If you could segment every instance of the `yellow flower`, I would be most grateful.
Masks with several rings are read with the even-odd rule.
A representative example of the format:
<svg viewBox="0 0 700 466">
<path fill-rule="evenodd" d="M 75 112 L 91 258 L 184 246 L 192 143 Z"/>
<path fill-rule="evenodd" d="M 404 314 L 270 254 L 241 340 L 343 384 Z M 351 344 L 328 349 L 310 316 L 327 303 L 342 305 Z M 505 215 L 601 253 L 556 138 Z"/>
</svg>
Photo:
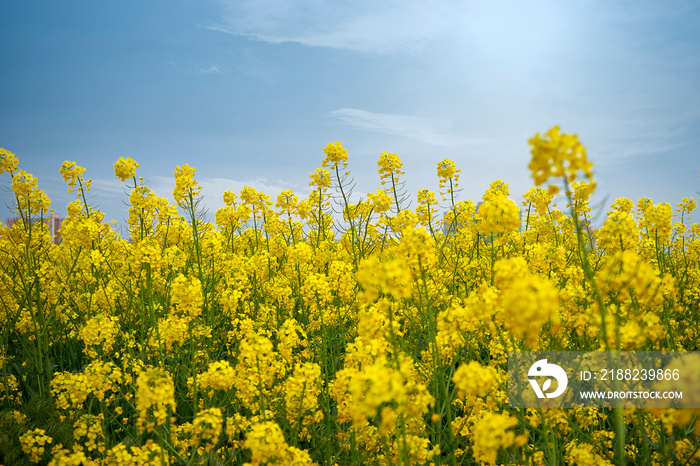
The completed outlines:
<svg viewBox="0 0 700 466">
<path fill-rule="evenodd" d="M 393 201 L 392 197 L 387 193 L 385 189 L 378 188 L 375 193 L 368 193 L 367 196 L 374 211 L 380 214 L 386 213 L 391 209 Z"/>
<path fill-rule="evenodd" d="M 458 391 L 459 398 L 463 398 L 467 395 L 484 397 L 497 388 L 496 371 L 491 367 L 482 365 L 475 361 L 470 361 L 468 364 L 460 365 L 455 372 L 452 379 Z"/>
<path fill-rule="evenodd" d="M 283 190 L 278 196 L 274 207 L 284 210 L 282 211 L 291 214 L 295 210 L 299 201 L 297 196 L 293 194 L 293 190 Z"/>
<path fill-rule="evenodd" d="M 416 209 L 416 213 L 419 217 L 420 225 L 427 226 L 433 222 L 438 209 L 434 209 L 438 204 L 434 193 L 425 188 L 417 192 L 418 207 Z"/>
<path fill-rule="evenodd" d="M 297 428 L 299 421 L 306 426 L 310 425 L 314 420 L 314 415 L 319 408 L 318 397 L 321 391 L 321 368 L 318 364 L 312 363 L 303 363 L 295 366 L 293 375 L 289 377 L 285 383 L 285 402 L 287 417 L 293 428 Z"/>
<path fill-rule="evenodd" d="M 56 405 L 59 409 L 71 409 L 76 410 L 82 408 L 83 404 L 87 398 L 91 391 L 89 382 L 84 373 L 76 373 L 62 372 L 54 374 L 51 384 L 51 392 L 54 398 Z"/>
<path fill-rule="evenodd" d="M 411 296 L 413 281 L 411 273 L 405 262 L 396 259 L 381 261 L 377 256 L 371 256 L 360 263 L 358 270 L 356 274 L 358 282 L 362 285 L 365 290 L 364 295 L 367 302 L 372 302 L 376 300 L 380 292 L 393 296 L 398 299 L 403 298 L 407 298 Z"/>
<path fill-rule="evenodd" d="M 550 204 L 552 201 L 552 196 L 546 191 L 540 188 L 532 187 L 527 193 L 523 195 L 523 205 L 526 206 L 534 205 L 535 211 L 538 215 L 543 216 L 547 214 Z"/>
<path fill-rule="evenodd" d="M 678 208 L 676 211 L 681 212 L 685 214 L 690 214 L 698 206 L 694 198 L 684 197 L 681 203 L 676 204 Z"/>
<path fill-rule="evenodd" d="M 458 186 L 461 169 L 457 169 L 455 162 L 449 159 L 445 159 L 437 164 L 437 171 L 439 179 L 439 184 L 440 188 L 448 186 L 447 190 L 445 192 L 441 191 L 442 196 L 444 201 L 447 195 L 453 195 Z"/>
<path fill-rule="evenodd" d="M 6 398 L 9 402 L 13 402 L 19 405 L 22 402 L 21 397 L 21 393 L 19 390 L 19 383 L 15 375 L 11 374 L 8 375 L 0 376 L 0 403 L 2 403 Z"/>
<path fill-rule="evenodd" d="M 77 166 L 76 162 L 69 161 L 65 161 L 62 165 L 60 171 L 64 179 L 68 184 L 71 188 L 75 187 L 75 183 L 80 180 L 81 180 L 80 175 L 85 171 L 84 167 Z"/>
<path fill-rule="evenodd" d="M 506 234 L 517 230 L 520 226 L 520 211 L 515 202 L 502 195 L 495 195 L 486 199 L 478 208 L 477 215 L 480 220 L 479 229 L 483 234 Z"/>
<path fill-rule="evenodd" d="M 46 445 L 53 442 L 52 438 L 46 434 L 45 430 L 37 428 L 32 431 L 28 431 L 21 435 L 19 439 L 23 451 L 30 456 L 30 462 L 38 463 L 44 453 Z"/>
<path fill-rule="evenodd" d="M 405 173 L 401 171 L 402 163 L 399 157 L 394 153 L 382 152 L 377 163 L 382 184 L 385 184 L 387 178 L 392 178 L 395 182 L 399 176 Z"/>
<path fill-rule="evenodd" d="M 51 201 L 44 191 L 38 189 L 38 182 L 37 178 L 23 170 L 19 170 L 13 175 L 11 187 L 18 202 L 17 208 L 21 210 L 23 217 L 27 218 L 32 215 L 37 215 L 49 212 Z"/>
<path fill-rule="evenodd" d="M 7 172 L 12 176 L 18 168 L 18 160 L 15 154 L 0 147 L 0 174 Z"/>
<path fill-rule="evenodd" d="M 223 421 L 221 410 L 218 408 L 211 408 L 198 412 L 193 422 L 194 432 L 198 437 L 200 442 L 204 443 L 204 447 L 207 452 L 211 451 L 217 443 L 222 431 Z"/>
<path fill-rule="evenodd" d="M 274 346 L 270 339 L 257 333 L 249 328 L 248 331 L 242 332 L 244 336 L 240 342 L 239 356 L 236 368 L 236 396 L 255 412 L 261 412 L 263 404 L 260 399 L 261 396 L 269 396 L 269 390 L 272 389 L 278 376 L 285 374 L 287 369 L 280 355 L 274 351 Z"/>
<path fill-rule="evenodd" d="M 124 466 L 129 466 L 135 464 L 134 457 L 130 452 L 127 446 L 123 444 L 118 444 L 111 449 L 106 452 L 106 456 L 105 461 L 106 464 Z"/>
<path fill-rule="evenodd" d="M 594 451 L 593 445 L 581 443 L 577 440 L 573 440 L 565 446 L 565 458 L 568 463 L 584 466 L 595 466 L 599 465 L 604 466 L 612 465 L 612 463 L 599 454 Z"/>
<path fill-rule="evenodd" d="M 171 292 L 171 302 L 180 315 L 186 317 L 195 317 L 201 314 L 201 308 L 204 303 L 204 298 L 201 283 L 197 277 L 186 277 L 180 273 L 173 282 Z"/>
<path fill-rule="evenodd" d="M 114 345 L 116 336 L 119 331 L 118 324 L 118 319 L 113 317 L 111 318 L 100 314 L 87 321 L 85 325 L 79 334 L 86 346 L 85 351 L 91 358 L 96 358 L 99 350 L 100 354 L 109 354 Z"/>
<path fill-rule="evenodd" d="M 315 172 L 308 174 L 312 180 L 309 184 L 309 186 L 316 186 L 319 188 L 329 188 L 331 185 L 330 174 L 329 170 L 322 168 L 317 168 Z"/>
<path fill-rule="evenodd" d="M 97 450 L 103 453 L 105 448 L 104 442 L 99 440 L 104 440 L 104 435 L 102 427 L 102 424 L 104 416 L 103 414 L 96 416 L 89 414 L 84 414 L 74 423 L 74 435 L 76 439 L 80 439 L 85 438 L 84 445 L 88 451 L 92 451 Z"/>
<path fill-rule="evenodd" d="M 342 162 L 344 169 L 347 165 L 347 149 L 344 149 L 340 142 L 333 143 L 329 143 L 322 151 L 327 155 L 324 159 L 322 164 L 323 168 L 330 166 L 331 171 L 332 170 L 336 169 L 339 163 Z"/>
<path fill-rule="evenodd" d="M 136 407 L 139 414 L 137 422 L 138 427 L 141 434 L 144 430 L 151 431 L 155 425 L 162 425 L 166 423 L 168 416 L 168 411 L 174 411 L 176 407 L 176 403 L 174 397 L 175 388 L 172 379 L 168 373 L 158 369 L 150 369 L 140 373 L 136 381 Z"/>
<path fill-rule="evenodd" d="M 521 445 L 525 443 L 527 437 L 520 436 L 516 437 L 515 433 L 510 429 L 518 424 L 517 419 L 506 414 L 499 414 L 486 412 L 474 427 L 474 441 L 473 450 L 475 460 L 490 464 L 496 464 L 499 449 L 507 448 L 517 444 Z"/>
<path fill-rule="evenodd" d="M 501 291 L 501 301 L 504 325 L 516 338 L 525 339 L 528 347 L 534 348 L 543 325 L 550 321 L 558 322 L 558 293 L 556 287 L 549 281 L 529 272 L 527 264 L 523 258 L 518 257 L 499 261 L 495 266 L 494 283 Z"/>
<path fill-rule="evenodd" d="M 644 197 L 638 201 L 637 208 L 639 223 L 639 229 L 641 232 L 641 240 L 643 241 L 648 237 L 653 243 L 655 248 L 665 245 L 670 238 L 672 231 L 673 210 L 671 205 L 667 203 L 659 203 L 655 205 L 650 199 Z"/>
<path fill-rule="evenodd" d="M 119 393 L 120 386 L 126 380 L 121 369 L 111 362 L 92 361 L 84 370 L 84 376 L 91 393 L 100 401 L 104 401 L 109 402 L 114 399 L 115 395 Z"/>
<path fill-rule="evenodd" d="M 284 452 L 287 445 L 281 428 L 274 422 L 269 421 L 253 425 L 246 436 L 245 445 L 251 451 L 254 464 L 260 464 L 277 459 L 282 459 L 284 456 Z"/>
<path fill-rule="evenodd" d="M 134 177 L 136 170 L 139 166 L 139 164 L 129 157 L 125 158 L 121 156 L 114 165 L 114 170 L 115 176 L 119 178 L 123 182 L 130 178 Z"/>
<path fill-rule="evenodd" d="M 186 165 L 177 166 L 174 173 L 176 185 L 173 191 L 173 197 L 178 205 L 186 205 L 190 200 L 190 195 L 193 198 L 199 195 L 199 191 L 201 187 L 194 178 L 196 168 L 185 164 Z"/>
<path fill-rule="evenodd" d="M 581 145 L 576 135 L 560 133 L 560 126 L 553 126 L 543 137 L 538 133 L 528 141 L 532 148 L 532 158 L 529 166 L 536 185 L 539 186 L 545 183 L 550 177 L 565 178 L 570 183 L 576 180 L 578 171 L 583 171 L 588 180 L 593 178 L 592 169 L 593 165 L 587 159 L 585 147 Z"/>
<path fill-rule="evenodd" d="M 450 180 L 451 178 L 456 177 L 457 180 L 462 169 L 457 169 L 455 162 L 449 159 L 445 159 L 437 164 L 437 172 L 440 179 L 440 183 L 443 184 Z"/>
<path fill-rule="evenodd" d="M 198 384 L 202 390 L 210 389 L 209 394 L 210 398 L 214 394 L 214 390 L 230 390 L 234 386 L 236 374 L 234 370 L 227 361 L 215 361 L 217 362 L 210 363 L 207 371 L 197 377 Z"/>
<path fill-rule="evenodd" d="M 639 231 L 638 226 L 631 212 L 634 204 L 628 199 L 620 198 L 610 207 L 614 210 L 608 213 L 608 216 L 603 225 L 597 232 L 598 246 L 609 254 L 618 251 L 633 250 L 637 247 L 639 240 Z"/>
</svg>

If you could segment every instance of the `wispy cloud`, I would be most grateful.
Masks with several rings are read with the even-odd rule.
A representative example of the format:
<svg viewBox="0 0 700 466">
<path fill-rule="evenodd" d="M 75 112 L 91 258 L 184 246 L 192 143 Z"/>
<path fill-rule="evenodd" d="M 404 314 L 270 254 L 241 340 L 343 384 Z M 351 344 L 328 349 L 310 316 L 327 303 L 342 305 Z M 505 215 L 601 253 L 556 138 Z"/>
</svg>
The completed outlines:
<svg viewBox="0 0 700 466">
<path fill-rule="evenodd" d="M 697 125 L 700 120 L 700 112 L 696 110 L 678 111 L 665 105 L 634 106 L 630 105 L 630 109 L 600 118 L 590 126 L 591 133 L 597 135 L 595 142 L 601 158 L 601 163 L 617 159 L 647 157 L 654 156 L 658 157 L 678 150 L 686 146 L 691 137 L 696 131 Z"/>
<path fill-rule="evenodd" d="M 350 108 L 342 108 L 330 112 L 329 116 L 355 128 L 414 139 L 426 144 L 443 147 L 458 147 L 471 146 L 483 142 L 482 140 L 466 138 L 455 134 L 450 131 L 451 127 L 450 121 L 442 119 L 436 120 L 406 115 L 383 113 L 375 113 L 363 110 Z"/>
<path fill-rule="evenodd" d="M 448 35 L 459 30 L 460 16 L 464 14 L 464 3 L 447 0 L 425 2 L 418 0 L 389 0 L 382 2 L 371 0 L 342 3 L 325 0 L 302 1 L 298 0 L 220 0 L 224 10 L 223 22 L 206 27 L 209 29 L 272 43 L 294 42 L 309 46 L 333 48 L 378 53 L 411 50 L 432 39 Z"/>
<path fill-rule="evenodd" d="M 98 177 L 98 178 L 93 179 L 92 187 L 92 191 L 97 192 L 99 196 L 115 196 L 113 195 L 124 196 L 129 190 L 126 184 L 115 178 L 102 178 Z M 132 183 L 130 179 L 128 183 Z"/>
<path fill-rule="evenodd" d="M 200 68 L 197 73 L 204 74 L 219 73 L 221 72 L 218 66 L 214 65 L 212 65 L 207 68 Z"/>
</svg>

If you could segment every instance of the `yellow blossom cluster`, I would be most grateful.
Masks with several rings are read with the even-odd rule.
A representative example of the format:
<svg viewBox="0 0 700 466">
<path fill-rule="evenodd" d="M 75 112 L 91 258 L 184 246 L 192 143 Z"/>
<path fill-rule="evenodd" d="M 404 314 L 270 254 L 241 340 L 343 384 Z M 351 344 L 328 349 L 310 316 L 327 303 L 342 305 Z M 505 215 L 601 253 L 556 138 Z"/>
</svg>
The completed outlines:
<svg viewBox="0 0 700 466">
<path fill-rule="evenodd" d="M 280 464 L 300 465 L 309 465 L 314 464 L 307 452 L 294 447 L 287 445 L 281 428 L 275 422 L 263 422 L 252 426 L 246 437 L 245 446 L 251 451 L 252 457 L 250 465 L 273 464 L 276 462 Z"/>
<path fill-rule="evenodd" d="M 500 301 L 504 326 L 516 337 L 524 340 L 527 346 L 534 349 L 542 326 L 549 322 L 558 328 L 558 292 L 551 282 L 529 272 L 527 264 L 522 257 L 499 261 L 494 268 L 494 284 L 500 291 Z"/>
<path fill-rule="evenodd" d="M 382 185 L 386 184 L 386 179 L 389 178 L 394 182 L 399 176 L 405 173 L 401 169 L 403 165 L 399 157 L 394 153 L 382 152 L 377 163 L 379 170 L 380 177 Z"/>
<path fill-rule="evenodd" d="M 466 395 L 481 397 L 483 398 L 497 388 L 498 384 L 495 370 L 487 366 L 483 366 L 475 361 L 470 361 L 468 364 L 460 366 L 454 373 L 453 380 L 458 390 L 458 397 L 463 399 Z"/>
<path fill-rule="evenodd" d="M 478 217 L 480 221 L 480 232 L 484 234 L 506 234 L 514 231 L 518 229 L 520 225 L 519 209 L 515 202 L 502 195 L 496 195 L 486 200 L 479 206 L 478 213 Z"/>
<path fill-rule="evenodd" d="M 193 422 L 193 427 L 194 433 L 204 445 L 204 450 L 208 452 L 212 450 L 217 443 L 222 431 L 222 414 L 220 408 L 211 408 L 198 412 Z"/>
<path fill-rule="evenodd" d="M 178 205 L 184 205 L 191 201 L 195 197 L 199 195 L 199 191 L 202 187 L 195 181 L 195 168 L 185 164 L 186 165 L 177 166 L 175 172 L 175 183 L 176 185 L 173 191 L 173 197 Z"/>
<path fill-rule="evenodd" d="M 90 183 L 85 183 L 85 180 L 80 176 L 85 172 L 85 168 L 77 165 L 76 162 L 70 161 L 65 161 L 61 167 L 60 172 L 63 177 L 64 181 L 67 181 L 69 188 L 69 192 L 75 188 L 76 182 L 80 183 L 81 185 L 85 185 L 85 188 L 88 192 L 90 189 Z"/>
<path fill-rule="evenodd" d="M 319 168 L 315 170 L 315 172 L 310 174 L 311 181 L 308 186 L 315 186 L 320 189 L 327 188 L 331 186 L 330 172 L 324 168 Z"/>
<path fill-rule="evenodd" d="M 398 298 L 405 298 L 411 295 L 413 284 L 412 275 L 405 262 L 397 259 L 389 261 L 381 261 L 374 257 L 370 257 L 361 263 L 356 274 L 358 282 L 362 285 L 365 290 L 364 295 L 367 302 L 374 302 L 377 298 L 380 292 Z"/>
<path fill-rule="evenodd" d="M 172 283 L 171 300 L 177 313 L 184 317 L 195 317 L 201 313 L 201 308 L 204 303 L 204 299 L 201 288 L 201 282 L 196 277 L 188 278 L 183 275 L 178 275 Z"/>
<path fill-rule="evenodd" d="M 474 428 L 474 442 L 473 449 L 475 459 L 487 464 L 496 464 L 499 450 L 513 446 L 523 446 L 527 441 L 527 435 L 516 435 L 511 429 L 517 425 L 517 419 L 507 414 L 489 413 L 485 413 L 481 419 L 476 424 Z"/>
<path fill-rule="evenodd" d="M 139 164 L 129 157 L 125 158 L 121 156 L 114 165 L 114 170 L 115 176 L 123 182 L 130 178 L 135 177 L 136 170 L 139 166 Z"/>
<path fill-rule="evenodd" d="M 566 459 L 569 464 L 575 464 L 583 466 L 593 466 L 597 465 L 612 466 L 611 462 L 603 456 L 596 452 L 594 446 L 590 444 L 579 443 L 579 442 L 575 440 L 566 445 Z"/>
<path fill-rule="evenodd" d="M 343 147 L 341 143 L 336 141 L 335 143 L 329 143 L 323 151 L 326 156 L 322 163 L 323 168 L 330 167 L 331 170 L 335 170 L 341 162 L 343 165 L 342 169 L 347 167 L 348 150 Z"/>
<path fill-rule="evenodd" d="M 52 443 L 53 439 L 47 435 L 45 430 L 38 428 L 26 432 L 19 437 L 23 451 L 29 455 L 30 455 L 30 462 L 39 463 L 45 451 L 46 445 Z"/>
<path fill-rule="evenodd" d="M 32 215 L 43 215 L 50 212 L 50 200 L 43 190 L 38 189 L 38 182 L 37 178 L 23 170 L 18 170 L 12 178 L 11 188 L 15 196 L 17 211 L 26 224 Z"/>
<path fill-rule="evenodd" d="M 307 363 L 298 364 L 294 369 L 293 374 L 286 380 L 284 388 L 287 418 L 293 428 L 297 428 L 298 424 L 300 423 L 306 426 L 318 421 L 324 414 L 319 410 L 318 397 L 321 391 L 321 369 L 319 364 Z M 308 431 L 302 431 L 300 435 L 308 436 Z"/>
<path fill-rule="evenodd" d="M 141 372 L 136 381 L 136 408 L 138 412 L 138 424 L 140 433 L 145 430 L 149 432 L 153 430 L 155 426 L 163 425 L 167 422 L 169 412 L 175 411 L 176 405 L 174 397 L 174 385 L 172 379 L 168 373 L 158 369 L 151 369 Z"/>
<path fill-rule="evenodd" d="M 218 361 L 209 364 L 208 370 L 197 377 L 199 386 L 202 389 L 209 389 L 208 393 L 209 397 L 214 397 L 214 390 L 229 390 L 234 387 L 236 374 L 234 370 L 227 361 Z"/>
<path fill-rule="evenodd" d="M 439 179 L 439 186 L 441 189 L 448 185 L 447 191 L 441 191 L 444 201 L 448 195 L 454 200 L 454 194 L 459 185 L 459 178 L 461 170 L 457 168 L 456 162 L 450 159 L 446 159 L 437 163 L 437 172 Z"/>
<path fill-rule="evenodd" d="M 118 325 L 118 319 L 114 317 L 110 318 L 102 314 L 100 314 L 87 321 L 85 325 L 81 330 L 79 334 L 80 338 L 85 344 L 86 348 L 85 350 L 88 355 L 93 358 L 97 357 L 98 353 L 103 354 L 111 352 L 115 343 L 115 338 L 119 330 Z"/>
<path fill-rule="evenodd" d="M 102 453 L 105 451 L 105 446 L 103 441 L 104 437 L 102 423 L 105 415 L 101 414 L 96 416 L 89 414 L 85 414 L 76 420 L 74 427 L 74 434 L 75 438 L 82 441 L 83 445 L 88 451 L 92 451 L 96 450 Z"/>
<path fill-rule="evenodd" d="M 7 150 L 0 148 L 0 174 L 6 173 L 6 172 L 12 175 L 18 170 L 18 159 L 15 154 Z"/>
<path fill-rule="evenodd" d="M 563 178 L 569 183 L 576 181 L 579 171 L 583 171 L 585 175 L 591 181 L 593 177 L 592 169 L 594 165 L 588 160 L 585 148 L 579 141 L 577 135 L 560 133 L 560 126 L 554 126 L 543 136 L 538 133 L 528 141 L 532 148 L 532 157 L 529 167 L 531 171 L 536 185 L 540 186 L 552 177 Z M 555 194 L 559 191 L 557 185 L 550 185 L 550 193 Z"/>
</svg>

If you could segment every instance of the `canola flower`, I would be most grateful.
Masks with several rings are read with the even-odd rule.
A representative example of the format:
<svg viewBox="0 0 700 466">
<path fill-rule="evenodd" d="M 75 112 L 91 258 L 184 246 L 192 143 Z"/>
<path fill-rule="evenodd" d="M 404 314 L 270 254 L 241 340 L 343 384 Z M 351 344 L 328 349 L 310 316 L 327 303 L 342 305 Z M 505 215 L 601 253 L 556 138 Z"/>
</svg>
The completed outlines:
<svg viewBox="0 0 700 466">
<path fill-rule="evenodd" d="M 175 179 L 176 185 L 173 191 L 173 197 L 178 205 L 183 205 L 189 202 L 189 198 L 198 196 L 201 188 L 194 178 L 196 168 L 186 165 L 177 166 L 175 170 Z"/>
<path fill-rule="evenodd" d="M 311 179 L 309 186 L 316 186 L 320 189 L 325 188 L 330 188 L 331 184 L 330 172 L 324 168 L 319 168 L 309 175 Z"/>
<path fill-rule="evenodd" d="M 456 162 L 450 159 L 446 159 L 437 163 L 437 171 L 439 179 L 439 186 L 441 189 L 448 186 L 446 191 L 441 191 L 443 201 L 445 201 L 447 196 L 449 195 L 451 199 L 451 203 L 454 204 L 454 196 L 459 184 L 459 178 L 461 170 L 457 168 Z"/>
<path fill-rule="evenodd" d="M 19 439 L 22 445 L 22 448 L 24 452 L 30 455 L 30 461 L 34 463 L 39 463 L 43 455 L 48 444 L 52 443 L 52 438 L 46 435 L 45 430 L 37 428 L 32 431 L 28 431 L 22 435 L 21 435 Z"/>
<path fill-rule="evenodd" d="M 59 170 L 75 200 L 68 205 L 59 245 L 51 243 L 40 219 L 50 210 L 50 200 L 12 152 L 0 148 L 0 172 L 16 199 L 11 207 L 26 221 L 0 226 L 0 445 L 5 463 L 124 465 L 139 464 L 381 464 L 695 464 L 700 456 L 700 412 L 690 409 L 626 409 L 521 410 L 509 407 L 506 387 L 509 350 L 648 350 L 699 351 L 700 227 L 687 221 L 698 205 L 691 196 L 671 204 L 618 198 L 603 213 L 589 200 L 596 186 L 592 166 L 579 139 L 555 127 L 530 139 L 534 186 L 516 203 L 505 180 L 494 180 L 479 203 L 459 199 L 461 168 L 450 158 L 437 162 L 437 188 L 418 191 L 416 208 L 408 208 L 400 156 L 386 151 L 377 157 L 381 186 L 358 200 L 349 177 L 348 151 L 337 141 L 320 150 L 321 167 L 310 174 L 311 192 L 306 198 L 286 189 L 275 199 L 248 186 L 238 193 L 227 191 L 211 225 L 204 220 L 194 166 L 175 167 L 175 204 L 157 196 L 135 173 L 139 163 L 123 156 L 114 164 L 114 173 L 127 187 L 129 241 L 120 237 L 91 202 L 84 168 L 67 160 Z M 686 387 L 660 380 L 658 390 L 682 390 L 689 399 L 700 401 L 698 361 L 691 358 L 674 363 L 692 380 Z M 562 187 L 568 204 L 562 210 L 553 200 Z"/>
<path fill-rule="evenodd" d="M 326 155 L 326 157 L 323 161 L 322 164 L 324 168 L 328 167 L 332 170 L 336 169 L 341 162 L 343 164 L 342 168 L 346 168 L 347 166 L 348 153 L 347 149 L 343 148 L 342 144 L 336 141 L 335 143 L 329 143 L 323 151 Z"/>
<path fill-rule="evenodd" d="M 135 177 L 136 170 L 139 166 L 139 164 L 129 157 L 125 158 L 122 157 L 117 160 L 114 165 L 114 170 L 115 176 L 123 182 L 125 182 L 127 179 Z"/>
<path fill-rule="evenodd" d="M 12 176 L 18 169 L 18 159 L 15 154 L 7 150 L 0 148 L 0 174 L 6 173 L 6 172 Z"/>
<path fill-rule="evenodd" d="M 157 426 L 165 424 L 168 419 L 168 414 L 174 410 L 176 406 L 174 395 L 175 387 L 169 374 L 157 369 L 151 369 L 141 373 L 136 380 L 136 405 L 139 415 L 137 420 L 141 433 L 144 429 L 147 431 L 151 431 Z"/>
<path fill-rule="evenodd" d="M 591 181 L 593 177 L 593 164 L 588 160 L 585 148 L 579 141 L 577 135 L 560 133 L 560 126 L 554 126 L 542 136 L 538 133 L 528 141 L 532 148 L 532 158 L 529 165 L 536 186 L 540 186 L 553 177 L 565 179 L 569 184 L 577 179 L 579 171 L 583 171 L 585 175 Z M 550 193 L 555 194 L 559 191 L 558 185 L 550 184 L 549 189 Z"/>
</svg>

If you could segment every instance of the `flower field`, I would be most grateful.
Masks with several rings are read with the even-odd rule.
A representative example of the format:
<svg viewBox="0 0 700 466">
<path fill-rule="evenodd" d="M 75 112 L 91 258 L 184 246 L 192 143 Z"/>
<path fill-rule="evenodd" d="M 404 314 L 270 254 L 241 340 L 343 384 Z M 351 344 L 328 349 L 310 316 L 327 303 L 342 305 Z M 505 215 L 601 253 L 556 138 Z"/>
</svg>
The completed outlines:
<svg viewBox="0 0 700 466">
<path fill-rule="evenodd" d="M 286 190 L 275 199 L 246 186 L 240 193 L 226 192 L 213 224 L 206 221 L 193 166 L 176 167 L 175 205 L 153 193 L 137 174 L 138 164 L 129 158 L 120 158 L 113 168 L 128 192 L 130 239 L 122 239 L 90 200 L 90 183 L 75 162 L 65 162 L 60 171 L 75 196 L 60 230 L 62 244 L 54 245 L 42 220 L 50 214 L 50 200 L 11 152 L 0 149 L 0 174 L 9 177 L 18 223 L 0 228 L 0 463 L 5 465 L 218 464 L 338 465 L 507 464 L 547 465 L 700 464 L 700 409 L 516 409 L 507 404 L 508 351 L 700 350 L 700 226 L 686 221 L 696 202 L 686 197 L 675 205 L 617 198 L 594 230 L 589 198 L 594 191 L 593 166 L 577 137 L 554 129 L 531 138 L 533 187 L 515 204 L 504 181 L 493 181 L 479 206 L 459 198 L 459 169 L 451 159 L 437 162 L 440 191 L 419 190 L 415 207 L 409 205 L 399 156 L 384 152 L 377 161 L 382 187 L 357 201 L 345 151 L 340 143 L 328 144 L 321 167 L 310 175 L 311 194 L 305 200 Z M 688 374 L 698 383 L 683 387 L 685 397 L 700 401 L 700 360 Z M 559 206 L 552 200 L 561 191 L 567 199 Z"/>
</svg>

